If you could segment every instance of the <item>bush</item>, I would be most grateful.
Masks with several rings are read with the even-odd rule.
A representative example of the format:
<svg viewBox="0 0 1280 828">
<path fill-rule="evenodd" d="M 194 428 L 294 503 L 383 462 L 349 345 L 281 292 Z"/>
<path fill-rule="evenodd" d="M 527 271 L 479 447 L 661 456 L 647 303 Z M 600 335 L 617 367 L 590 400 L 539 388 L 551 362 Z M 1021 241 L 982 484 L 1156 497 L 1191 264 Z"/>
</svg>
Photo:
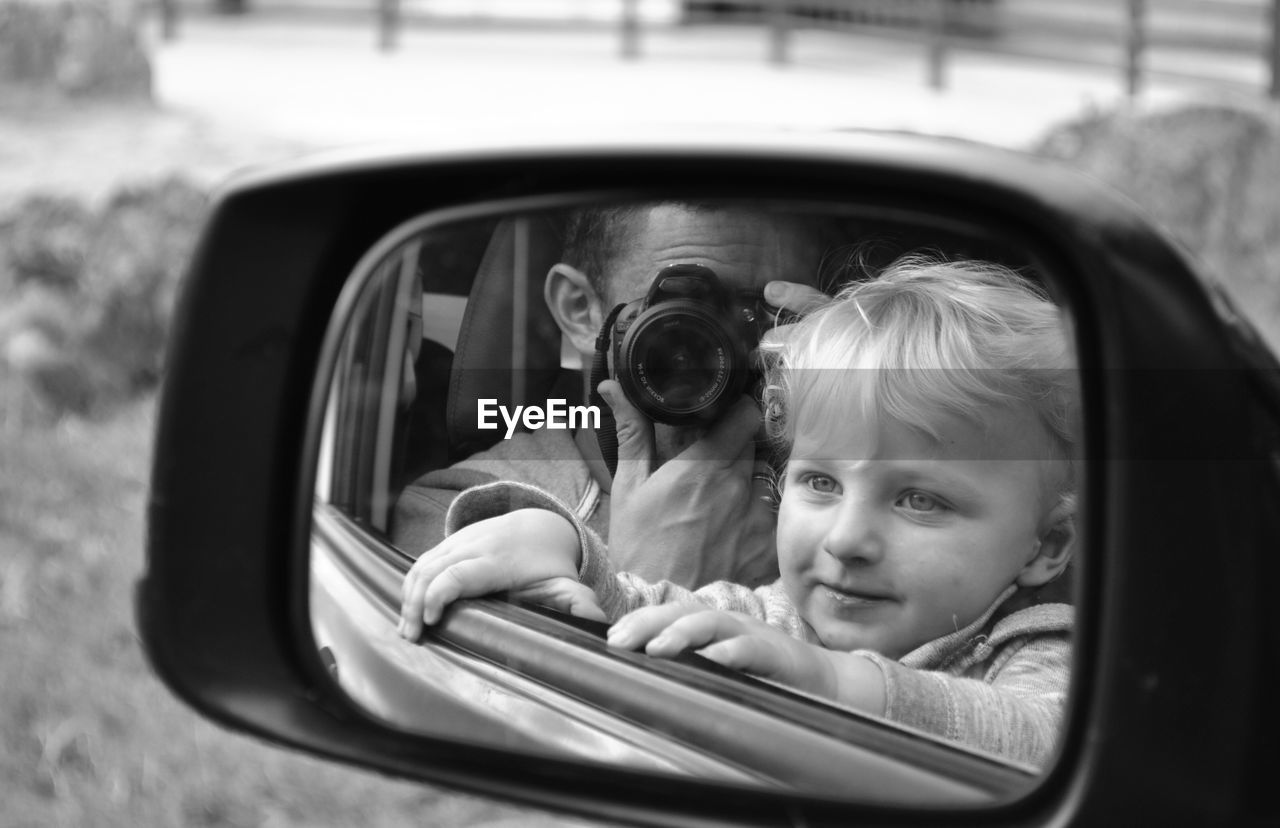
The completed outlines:
<svg viewBox="0 0 1280 828">
<path fill-rule="evenodd" d="M 83 270 L 94 219 L 92 211 L 73 198 L 38 195 L 27 200 L 8 220 L 5 228 L 6 246 L 1 252 L 0 269 L 4 270 L 6 282 L 0 284 L 0 289 L 19 287 L 30 282 L 56 289 L 73 290 Z"/>
<path fill-rule="evenodd" d="M 116 366 L 129 390 L 146 390 L 158 383 L 178 281 L 193 248 L 206 205 L 206 194 L 181 178 L 172 178 L 151 186 L 126 189 L 116 194 L 102 210 L 91 243 L 91 259 L 86 268 L 82 291 L 90 313 L 84 344 Z"/>
<path fill-rule="evenodd" d="M 0 298 L 0 367 L 8 374 L 7 395 L 28 420 L 92 414 L 151 389 L 159 382 L 177 284 L 189 257 L 205 210 L 205 193 L 181 178 L 170 178 L 153 184 L 122 189 L 97 213 L 72 200 L 33 196 L 18 205 L 7 219 L 0 219 Z"/>
<path fill-rule="evenodd" d="M 1280 348 L 1280 198 L 1280 117 L 1275 110 L 1245 105 L 1191 104 L 1161 111 L 1143 112 L 1127 109 L 1094 113 L 1052 131 L 1036 148 L 1040 154 L 1069 163 L 1127 195 L 1182 246 L 1209 278 L 1221 282 L 1274 348 Z"/>
<path fill-rule="evenodd" d="M 150 100 L 152 83 L 151 66 L 138 33 L 139 5 L 133 0 L 0 0 L 0 89 L 5 85 L 53 91 L 76 97 L 86 96 Z"/>
</svg>

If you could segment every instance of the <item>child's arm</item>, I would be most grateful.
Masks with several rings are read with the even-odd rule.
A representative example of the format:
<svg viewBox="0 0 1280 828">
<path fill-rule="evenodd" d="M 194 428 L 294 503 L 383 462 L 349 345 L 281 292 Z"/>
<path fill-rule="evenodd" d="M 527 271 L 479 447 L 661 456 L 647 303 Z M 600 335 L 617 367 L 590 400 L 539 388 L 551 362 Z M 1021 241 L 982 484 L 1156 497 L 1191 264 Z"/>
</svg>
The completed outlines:
<svg viewBox="0 0 1280 828">
<path fill-rule="evenodd" d="M 669 582 L 649 583 L 628 573 L 615 574 L 604 542 L 581 522 L 573 511 L 550 494 L 530 485 L 507 481 L 476 486 L 461 493 L 451 505 L 446 521 L 446 540 L 426 552 L 414 564 L 403 583 L 400 633 L 415 641 L 424 626 L 437 622 L 447 605 L 460 598 L 475 597 L 501 591 L 577 615 L 603 620 L 614 619 L 637 607 L 679 601 L 765 614 L 767 601 L 757 600 L 749 588 L 726 582 L 713 583 L 697 594 Z"/>
<path fill-rule="evenodd" d="M 614 574 L 608 556 L 595 549 L 584 549 L 582 566 L 579 577 L 582 583 L 592 588 L 599 606 L 610 620 L 618 620 L 631 613 L 648 607 L 650 613 L 664 608 L 670 615 L 656 615 L 651 617 L 674 619 L 681 615 L 707 610 L 728 612 L 759 623 L 764 627 L 794 639 L 817 642 L 813 631 L 801 618 L 779 584 L 753 588 L 726 581 L 719 581 L 692 591 L 666 581 L 649 583 L 630 573 Z M 635 646 L 644 642 L 637 640 Z"/>
<path fill-rule="evenodd" d="M 412 567 L 403 587 L 401 635 L 416 640 L 424 624 L 436 623 L 445 607 L 454 600 L 510 589 L 518 596 L 586 617 L 615 619 L 638 607 L 676 603 L 737 611 L 765 621 L 798 638 L 812 636 L 780 589 L 762 587 L 756 590 L 729 582 L 717 582 L 694 592 L 666 581 L 651 584 L 629 573 L 615 574 L 605 544 L 579 520 L 572 510 L 547 493 L 526 484 L 503 482 L 478 486 L 461 493 L 449 510 L 446 541 L 425 553 Z"/>
<path fill-rule="evenodd" d="M 458 599 L 503 591 L 581 616 L 604 620 L 590 589 L 580 584 L 577 577 L 582 547 L 599 542 L 579 522 L 552 497 L 531 486 L 503 483 L 478 487 L 465 491 L 451 506 L 446 523 L 447 538 L 423 554 L 414 564 L 403 583 L 400 634 L 413 641 L 420 636 L 424 625 L 437 622 L 446 606 Z"/>
<path fill-rule="evenodd" d="M 870 651 L 838 652 L 800 641 L 763 622 L 737 613 L 706 610 L 697 606 L 677 605 L 642 609 L 627 615 L 609 630 L 609 644 L 627 648 L 643 647 L 649 655 L 670 658 L 689 648 L 726 667 L 782 683 L 802 691 L 966 745 L 1039 767 L 1048 759 L 1056 742 L 1069 677 L 1070 643 L 1067 633 L 1033 636 L 1008 643 L 984 663 L 992 664 L 981 678 L 962 677 L 938 670 L 912 668 Z"/>
<path fill-rule="evenodd" d="M 873 661 L 855 654 L 832 651 L 798 639 L 759 619 L 738 612 L 710 610 L 684 603 L 637 610 L 624 617 L 609 630 L 608 641 L 612 645 L 630 649 L 643 646 L 648 655 L 670 658 L 689 648 L 723 666 L 775 681 L 819 697 L 826 698 L 874 715 L 882 715 L 885 707 L 885 682 L 881 670 Z"/>
<path fill-rule="evenodd" d="M 915 669 L 873 653 L 861 653 L 883 670 L 886 692 L 885 717 L 973 747 L 1036 766 L 1042 766 L 1052 754 L 1058 736 L 1069 685 L 1071 650 L 1068 632 L 1032 636 L 1009 642 L 984 663 L 989 665 L 980 676 L 965 677 L 934 670 Z"/>
</svg>

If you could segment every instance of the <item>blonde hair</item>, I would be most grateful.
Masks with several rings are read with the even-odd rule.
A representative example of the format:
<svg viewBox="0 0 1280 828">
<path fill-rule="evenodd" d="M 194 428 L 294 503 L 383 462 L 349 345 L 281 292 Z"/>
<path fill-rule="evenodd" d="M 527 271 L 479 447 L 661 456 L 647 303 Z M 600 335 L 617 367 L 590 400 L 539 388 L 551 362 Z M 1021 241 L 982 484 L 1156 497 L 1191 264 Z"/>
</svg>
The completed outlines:
<svg viewBox="0 0 1280 828">
<path fill-rule="evenodd" d="M 837 429 L 845 411 L 858 411 L 868 423 L 884 416 L 939 439 L 936 424 L 939 414 L 952 414 L 983 426 L 995 406 L 1034 412 L 1048 440 L 1046 459 L 1068 461 L 1067 474 L 1058 493 L 1073 489 L 1079 395 L 1072 348 L 1061 312 L 1038 287 L 1006 267 L 981 261 L 948 262 L 913 256 L 893 263 L 877 278 L 848 285 L 827 305 L 799 322 L 781 344 L 765 349 L 764 413 L 767 433 L 781 457 L 788 455 L 795 438 L 795 411 L 818 412 Z"/>
</svg>

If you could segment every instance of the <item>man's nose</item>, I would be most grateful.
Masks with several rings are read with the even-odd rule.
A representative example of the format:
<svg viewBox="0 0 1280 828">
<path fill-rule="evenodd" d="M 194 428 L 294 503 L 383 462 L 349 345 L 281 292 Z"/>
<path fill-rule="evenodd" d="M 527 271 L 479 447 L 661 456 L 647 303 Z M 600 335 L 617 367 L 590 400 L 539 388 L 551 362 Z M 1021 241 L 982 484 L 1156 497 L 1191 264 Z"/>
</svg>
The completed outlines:
<svg viewBox="0 0 1280 828">
<path fill-rule="evenodd" d="M 847 501 L 837 513 L 828 528 L 824 540 L 824 551 L 845 563 L 875 563 L 884 556 L 884 545 L 882 519 L 869 504 L 856 501 Z"/>
</svg>

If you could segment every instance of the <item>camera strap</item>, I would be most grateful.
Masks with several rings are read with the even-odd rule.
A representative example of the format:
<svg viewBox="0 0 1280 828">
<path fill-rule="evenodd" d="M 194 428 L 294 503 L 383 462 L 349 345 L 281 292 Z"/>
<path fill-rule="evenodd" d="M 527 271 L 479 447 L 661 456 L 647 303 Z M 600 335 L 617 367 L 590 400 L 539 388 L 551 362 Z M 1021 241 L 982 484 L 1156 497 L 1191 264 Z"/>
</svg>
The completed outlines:
<svg viewBox="0 0 1280 828">
<path fill-rule="evenodd" d="M 598 385 L 609 377 L 608 363 L 609 349 L 612 330 L 620 313 L 626 305 L 618 304 L 608 314 L 595 342 L 595 350 L 589 379 L 590 389 L 588 402 L 600 411 L 600 426 L 596 431 L 598 445 L 611 478 L 616 474 L 618 445 L 616 422 L 612 409 L 598 392 Z"/>
</svg>

